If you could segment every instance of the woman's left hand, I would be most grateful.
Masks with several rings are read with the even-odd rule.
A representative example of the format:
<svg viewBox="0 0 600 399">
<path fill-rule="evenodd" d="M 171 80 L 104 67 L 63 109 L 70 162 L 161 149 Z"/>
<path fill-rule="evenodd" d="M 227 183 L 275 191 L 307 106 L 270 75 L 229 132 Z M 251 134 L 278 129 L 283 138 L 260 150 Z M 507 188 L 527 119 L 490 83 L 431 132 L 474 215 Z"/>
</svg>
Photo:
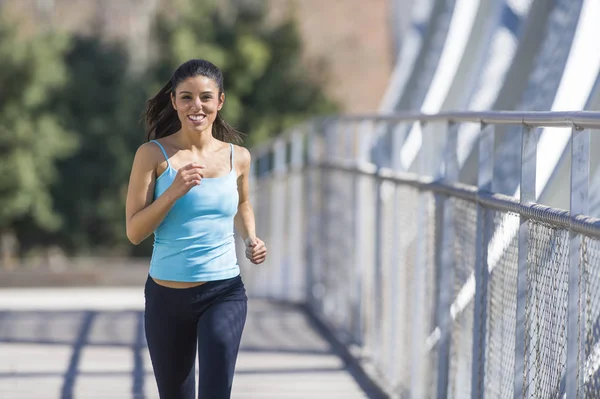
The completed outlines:
<svg viewBox="0 0 600 399">
<path fill-rule="evenodd" d="M 246 249 L 245 254 L 248 259 L 254 264 L 258 264 L 262 263 L 266 259 L 267 251 L 265 244 L 263 241 L 256 237 L 252 238 L 250 237 L 245 240 Z"/>
</svg>

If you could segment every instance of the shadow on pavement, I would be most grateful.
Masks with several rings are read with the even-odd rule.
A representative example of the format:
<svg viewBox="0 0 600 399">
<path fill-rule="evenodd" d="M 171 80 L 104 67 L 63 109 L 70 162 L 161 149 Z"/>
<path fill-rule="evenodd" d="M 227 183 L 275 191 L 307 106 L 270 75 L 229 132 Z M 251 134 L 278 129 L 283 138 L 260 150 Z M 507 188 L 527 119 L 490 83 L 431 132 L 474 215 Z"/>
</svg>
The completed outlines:
<svg viewBox="0 0 600 399">
<path fill-rule="evenodd" d="M 139 310 L 79 310 L 41 311 L 1 310 L 0 315 L 0 346 L 9 347 L 13 344 L 39 346 L 41 350 L 34 356 L 43 356 L 44 346 L 64 346 L 70 349 L 71 354 L 62 372 L 54 370 L 36 371 L 13 369 L 10 363 L 18 363 L 16 358 L 8 358 L 9 368 L 0 371 L 0 379 L 31 379 L 49 377 L 60 377 L 62 382 L 60 398 L 74 398 L 74 388 L 78 378 L 85 376 L 121 377 L 129 375 L 132 380 L 130 396 L 137 399 L 146 398 L 148 394 L 145 390 L 147 381 L 154 379 L 146 353 L 147 347 L 145 339 L 143 313 Z M 343 360 L 339 367 L 316 366 L 279 368 L 270 366 L 239 369 L 236 374 L 243 375 L 310 373 L 321 374 L 344 371 L 350 373 L 369 398 L 378 398 L 382 397 L 355 367 L 344 351 L 318 322 L 301 307 L 289 304 L 275 304 L 264 301 L 251 302 L 239 357 L 254 353 L 328 356 L 337 355 Z M 130 372 L 103 370 L 82 370 L 83 353 L 86 348 L 118 348 L 129 350 L 133 366 Z"/>
</svg>

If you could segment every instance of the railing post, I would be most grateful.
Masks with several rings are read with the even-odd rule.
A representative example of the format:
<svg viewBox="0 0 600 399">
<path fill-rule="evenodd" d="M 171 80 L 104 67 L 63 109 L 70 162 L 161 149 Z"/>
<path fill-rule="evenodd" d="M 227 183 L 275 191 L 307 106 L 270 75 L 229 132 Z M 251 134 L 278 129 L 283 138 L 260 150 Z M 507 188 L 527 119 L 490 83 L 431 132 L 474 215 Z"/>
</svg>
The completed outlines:
<svg viewBox="0 0 600 399">
<path fill-rule="evenodd" d="M 271 271 L 273 277 L 272 281 L 275 285 L 271 287 L 271 292 L 278 299 L 286 299 L 287 292 L 285 290 L 285 274 L 288 273 L 289 265 L 285 260 L 284 255 L 286 250 L 284 238 L 285 226 L 285 208 L 286 174 L 287 170 L 286 161 L 286 142 L 282 139 L 277 139 L 273 145 L 273 173 L 271 181 L 272 187 L 271 193 L 272 197 L 271 208 L 272 216 L 271 220 L 272 244 L 270 245 Z"/>
<path fill-rule="evenodd" d="M 344 251 L 343 255 L 339 260 L 346 266 L 345 279 L 346 283 L 340 293 L 343 299 L 343 322 L 344 328 L 348 334 L 347 339 L 351 341 L 354 332 L 353 317 L 354 307 L 353 303 L 355 294 L 355 276 L 352 271 L 354 266 L 354 250 L 352 251 Z M 344 143 L 344 147 L 342 153 L 342 157 L 347 161 L 356 159 L 355 136 L 356 126 L 356 122 L 347 122 L 343 134 L 345 138 Z M 347 209 L 354 210 L 355 191 L 354 190 L 354 178 L 351 174 L 347 174 L 343 177 L 344 181 L 342 191 L 347 202 L 346 205 Z M 343 230 L 349 233 L 343 235 L 343 240 L 345 248 L 355 248 L 354 235 L 350 233 L 354 226 L 354 216 L 353 212 L 347 212 Z"/>
<path fill-rule="evenodd" d="M 514 396 L 515 399 L 521 399 L 528 393 L 524 391 L 525 344 L 526 334 L 525 315 L 527 302 L 527 263 L 529 232 L 529 228 L 527 219 L 521 215 L 520 220 L 518 242 L 518 264 L 517 295 L 515 345 Z M 538 129 L 523 125 L 522 134 L 521 165 L 520 190 L 520 203 L 536 202 L 536 159 L 538 136 Z"/>
<path fill-rule="evenodd" d="M 316 225 L 315 237 L 317 241 L 316 246 L 318 250 L 318 261 L 314 270 L 316 283 L 316 290 L 318 297 L 317 305 L 320 315 L 323 317 L 325 313 L 328 290 L 326 278 L 324 270 L 327 268 L 327 247 L 324 243 L 328 218 L 327 204 L 328 200 L 327 183 L 329 176 L 329 170 L 323 166 L 327 161 L 326 153 L 328 155 L 330 138 L 329 131 L 331 124 L 336 122 L 329 119 L 321 122 L 319 134 L 320 155 L 319 159 L 318 186 L 315 188 L 318 193 L 318 201 L 319 207 Z"/>
<path fill-rule="evenodd" d="M 453 301 L 454 287 L 455 255 L 454 251 L 455 239 L 455 220 L 454 205 L 446 196 L 439 196 L 439 203 L 443 208 L 441 239 L 441 262 L 439 283 L 438 324 L 440 331 L 440 340 L 438 344 L 438 385 L 437 398 L 444 399 L 448 397 L 449 368 L 450 364 L 450 350 L 453 322 L 450 311 L 451 305 Z M 455 183 L 458 179 L 457 140 L 458 124 L 448 123 L 447 141 L 444 153 L 444 159 L 442 177 L 445 183 L 450 184 Z"/>
<path fill-rule="evenodd" d="M 322 205 L 322 209 L 323 213 L 321 219 L 320 234 L 323 262 L 319 277 L 323 283 L 324 293 L 322 304 L 324 314 L 331 325 L 337 326 L 337 315 L 335 311 L 338 307 L 337 300 L 338 283 L 334 277 L 338 273 L 337 268 L 336 260 L 333 255 L 333 249 L 327 243 L 331 242 L 332 235 L 331 231 L 337 226 L 333 225 L 338 222 L 332 210 L 332 205 L 335 199 L 333 187 L 335 170 L 330 169 L 322 169 L 321 190 L 323 200 Z M 344 122 L 340 119 L 327 121 L 324 131 L 326 160 L 331 161 L 338 161 L 340 141 L 340 125 Z"/>
<path fill-rule="evenodd" d="M 480 399 L 484 397 L 485 360 L 487 316 L 487 296 L 489 272 L 488 255 L 488 246 L 493 234 L 493 212 L 477 204 L 476 246 L 476 261 L 474 270 L 475 280 L 474 314 L 473 331 L 471 397 L 475 399 Z M 480 191 L 492 192 L 494 158 L 495 126 L 482 124 L 479 136 L 478 187 Z"/>
<path fill-rule="evenodd" d="M 375 176 L 374 186 L 375 190 L 375 205 L 374 246 L 375 250 L 374 257 L 374 265 L 372 277 L 372 289 L 373 301 L 372 314 L 373 352 L 373 357 L 378 365 L 382 364 L 384 344 L 383 326 L 384 320 L 383 304 L 384 298 L 383 273 L 383 263 L 384 241 L 382 229 L 384 224 L 383 217 L 384 200 L 382 194 L 384 187 L 384 182 L 379 176 Z M 374 123 L 374 131 L 382 124 Z"/>
<path fill-rule="evenodd" d="M 427 228 L 428 208 L 425 200 L 425 195 L 421 193 L 418 208 L 416 224 L 417 228 L 416 251 L 416 258 L 413 272 L 414 276 L 412 285 L 414 293 L 413 306 L 410 310 L 412 317 L 412 329 L 411 333 L 412 351 L 411 355 L 412 365 L 410 379 L 410 398 L 421 398 L 426 397 L 425 374 L 428 372 L 425 367 L 425 362 L 427 354 L 424 336 L 425 337 L 432 332 L 427 330 L 426 320 L 423 316 L 425 314 L 427 268 Z M 419 172 L 424 171 L 426 161 L 422 152 L 418 159 Z M 416 122 L 421 124 L 421 128 L 424 128 L 424 123 Z"/>
<path fill-rule="evenodd" d="M 319 261 L 318 235 L 319 221 L 320 216 L 318 199 L 320 195 L 319 191 L 319 159 L 318 126 L 317 122 L 312 122 L 308 124 L 307 141 L 307 164 L 305 170 L 308 174 L 306 184 L 305 192 L 306 214 L 305 218 L 308 222 L 307 230 L 305 231 L 306 253 L 307 264 L 305 280 L 306 282 L 306 299 L 312 311 L 316 311 L 316 303 L 315 299 L 318 294 L 318 289 L 315 270 Z"/>
<path fill-rule="evenodd" d="M 257 195 L 257 199 L 260 198 L 260 206 L 257 207 L 257 216 L 264 220 L 262 223 L 257 224 L 257 228 L 263 240 L 268 243 L 270 249 L 272 233 L 271 226 L 272 213 L 269 205 L 271 201 L 271 192 L 273 173 L 271 162 L 271 146 L 269 148 L 259 153 L 255 161 L 256 165 L 257 185 L 256 189 Z M 256 290 L 261 292 L 261 297 L 269 297 L 271 289 L 269 275 L 271 274 L 265 270 L 271 270 L 273 266 L 270 254 L 266 260 L 262 268 L 257 272 L 258 278 L 255 278 L 254 283 Z M 262 195 L 258 196 L 259 191 L 262 191 Z"/>
<path fill-rule="evenodd" d="M 579 397 L 579 390 L 584 387 L 585 343 L 586 314 L 584 297 L 586 290 L 585 279 L 580 278 L 585 271 L 580 263 L 581 255 L 582 236 L 570 229 L 569 261 L 569 278 L 567 324 L 567 363 L 565 379 L 566 385 L 566 399 L 574 399 Z M 589 210 L 588 195 L 589 191 L 590 155 L 590 131 L 573 126 L 571 135 L 570 213 L 571 217 L 588 214 Z"/>
<path fill-rule="evenodd" d="M 260 183 L 260 179 L 258 177 L 258 173 L 259 159 L 253 155 L 251 159 L 250 165 L 249 176 L 249 184 L 250 190 L 249 195 L 251 203 L 258 204 L 257 197 L 257 193 L 259 189 L 258 184 Z M 256 218 L 260 217 L 261 210 L 261 206 L 256 206 L 255 212 L 256 214 Z M 256 232 L 260 236 L 262 236 L 261 231 Z"/>
<path fill-rule="evenodd" d="M 404 268 L 407 266 L 400 262 L 394 262 L 394 253 L 401 254 L 397 248 L 403 247 L 404 243 L 400 242 L 400 230 L 402 227 L 398 225 L 400 212 L 398 208 L 398 192 L 397 185 L 394 184 L 393 191 L 388 201 L 392 201 L 392 237 L 388 238 L 388 247 L 392 243 L 389 249 L 390 256 L 389 265 L 389 280 L 385 283 L 386 288 L 391 291 L 387 297 L 390 301 L 388 306 L 389 322 L 387 331 L 390 346 L 386 355 L 386 366 L 388 369 L 388 377 L 393 387 L 397 386 L 399 366 L 397 368 L 397 342 L 399 339 L 397 335 L 397 324 L 400 319 L 399 314 L 404 311 L 403 306 L 399 303 L 401 299 L 401 290 L 408 286 L 404 284 L 403 274 L 400 272 L 400 268 Z M 405 259 L 402 255 L 395 259 Z"/>
<path fill-rule="evenodd" d="M 348 319 L 350 314 L 349 308 L 349 293 L 347 269 L 347 265 L 352 263 L 346 250 L 345 252 L 335 254 L 332 258 L 333 264 L 329 265 L 333 272 L 332 274 L 341 278 L 332 279 L 335 283 L 335 322 L 339 330 L 350 331 Z M 349 133 L 351 130 L 352 122 L 345 121 L 338 124 L 336 130 L 337 138 L 335 148 L 330 153 L 336 157 L 333 159 L 344 161 L 348 159 L 347 153 L 350 146 L 351 136 Z M 335 197 L 333 203 L 339 202 L 341 196 L 343 199 L 346 189 L 353 189 L 342 183 L 341 183 L 346 177 L 342 172 L 336 172 L 330 183 Z M 332 232 L 336 239 L 336 245 L 344 247 L 346 238 L 339 234 L 339 231 L 347 231 L 347 226 L 346 222 L 341 215 L 336 213 L 335 220 L 336 224 Z"/>
<path fill-rule="evenodd" d="M 389 278 L 392 282 L 387 285 L 391 288 L 389 309 L 390 317 L 389 329 L 390 345 L 389 351 L 387 354 L 389 373 L 388 374 L 393 388 L 398 385 L 400 367 L 398 367 L 397 351 L 399 338 L 397 338 L 398 330 L 398 324 L 403 321 L 408 320 L 408 310 L 405 303 L 400 303 L 402 299 L 402 291 L 410 286 L 406 283 L 407 265 L 402 261 L 406 259 L 406 250 L 400 251 L 400 248 L 407 248 L 406 242 L 401 242 L 403 239 L 407 241 L 406 236 L 402 236 L 400 233 L 405 227 L 401 222 L 402 211 L 398 205 L 399 192 L 398 188 L 399 184 L 394 184 L 393 194 L 391 199 L 393 211 L 393 228 L 391 240 L 392 246 L 390 250 L 392 259 L 390 266 L 390 274 Z M 401 141 L 400 132 L 401 128 L 406 129 L 404 125 L 395 124 L 389 128 L 393 133 L 392 141 L 391 164 L 394 172 L 403 170 L 400 160 Z M 405 391 L 409 387 L 402 387 Z M 395 259 L 402 260 L 396 262 Z"/>
<path fill-rule="evenodd" d="M 354 315 L 355 319 L 353 335 L 358 345 L 364 350 L 367 340 L 365 335 L 368 330 L 368 316 L 365 311 L 367 303 L 366 297 L 369 291 L 365 281 L 365 277 L 368 267 L 371 263 L 370 253 L 367 242 L 372 232 L 369 228 L 369 215 L 368 208 L 370 205 L 368 200 L 369 190 L 369 178 L 356 173 L 354 176 L 354 208 L 353 213 L 355 218 L 354 229 L 353 233 L 354 237 L 355 259 L 353 271 L 355 279 L 355 292 L 353 297 L 355 309 Z M 367 143 L 367 132 L 373 122 L 365 120 L 359 126 L 356 132 L 357 158 L 356 156 L 358 166 L 362 167 L 370 161 Z"/>
<path fill-rule="evenodd" d="M 288 227 L 289 233 L 287 239 L 287 256 L 290 267 L 290 271 L 285 276 L 285 289 L 290 299 L 295 299 L 299 293 L 298 286 L 303 279 L 303 271 L 306 270 L 306 262 L 301 251 L 301 249 L 305 243 L 303 231 L 305 230 L 305 222 L 306 218 L 303 217 L 305 201 L 302 201 L 303 182 L 302 171 L 303 165 L 304 135 L 304 127 L 300 127 L 292 132 L 290 140 L 291 147 L 290 162 L 288 185 L 289 194 L 288 201 L 290 213 Z"/>
</svg>

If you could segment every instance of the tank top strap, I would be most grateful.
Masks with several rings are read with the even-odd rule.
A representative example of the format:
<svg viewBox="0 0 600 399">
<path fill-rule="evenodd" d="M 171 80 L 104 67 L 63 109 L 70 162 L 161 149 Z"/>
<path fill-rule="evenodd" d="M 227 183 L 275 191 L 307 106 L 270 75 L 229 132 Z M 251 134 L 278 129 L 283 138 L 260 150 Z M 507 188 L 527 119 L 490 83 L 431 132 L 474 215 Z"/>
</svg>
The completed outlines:
<svg viewBox="0 0 600 399">
<path fill-rule="evenodd" d="M 231 169 L 233 170 L 235 169 L 234 158 L 234 146 L 231 142 L 230 144 L 231 152 Z"/>
<path fill-rule="evenodd" d="M 159 142 L 155 140 L 151 140 L 151 142 L 153 142 L 158 145 L 166 160 L 168 166 L 170 166 L 169 159 L 166 152 L 164 148 Z"/>
</svg>

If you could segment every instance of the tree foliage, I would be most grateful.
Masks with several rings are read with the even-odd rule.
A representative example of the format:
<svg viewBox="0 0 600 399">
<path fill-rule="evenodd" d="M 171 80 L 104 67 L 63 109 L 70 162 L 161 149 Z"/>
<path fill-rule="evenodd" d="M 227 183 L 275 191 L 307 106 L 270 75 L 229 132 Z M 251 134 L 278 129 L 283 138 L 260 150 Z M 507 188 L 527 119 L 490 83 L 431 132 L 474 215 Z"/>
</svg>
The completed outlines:
<svg viewBox="0 0 600 399">
<path fill-rule="evenodd" d="M 136 247 L 128 244 L 125 234 L 125 199 L 133 155 L 145 136 L 140 119 L 146 100 L 161 88 L 179 64 L 192 58 L 204 58 L 216 64 L 224 71 L 226 98 L 224 116 L 229 123 L 248 135 L 246 145 L 251 146 L 314 114 L 331 112 L 336 108 L 324 97 L 318 83 L 309 79 L 300 61 L 301 45 L 294 23 L 289 21 L 276 27 L 265 24 L 264 2 L 255 0 L 251 6 L 226 7 L 226 3 L 209 0 L 174 0 L 169 13 L 159 13 L 154 28 L 155 58 L 142 74 L 132 74 L 128 55 L 122 46 L 110 44 L 98 37 L 73 37 L 70 41 L 58 34 L 41 33 L 34 38 L 21 39 L 16 27 L 3 21 L 0 28 L 0 225 L 17 230 L 23 249 L 55 245 L 71 253 L 119 251 L 123 253 L 148 255 L 152 244 L 151 239 Z"/>
<path fill-rule="evenodd" d="M 57 111 L 62 115 L 68 127 L 76 133 L 81 144 L 77 153 L 59 163 L 59 169 L 62 179 L 54 185 L 52 192 L 57 202 L 58 209 L 64 217 L 65 223 L 56 239 L 68 250 L 76 251 L 124 247 L 127 241 L 125 233 L 124 212 L 126 187 L 135 149 L 140 144 L 143 134 L 139 119 L 145 100 L 145 91 L 142 83 L 128 74 L 128 58 L 122 47 L 104 44 L 93 38 L 78 38 L 66 58 L 70 79 L 61 97 Z"/>
<path fill-rule="evenodd" d="M 19 32 L 17 20 L 9 21 L 3 18 L 0 22 L 0 228 L 5 231 L 12 229 L 14 223 L 26 217 L 42 230 L 54 231 L 61 226 L 62 217 L 54 208 L 54 200 L 51 195 L 51 186 L 58 179 L 56 161 L 69 155 L 76 149 L 77 141 L 48 104 L 55 93 L 65 86 L 67 79 L 64 56 L 69 44 L 68 38 L 63 35 L 47 32 L 34 35 L 26 35 Z"/>
<path fill-rule="evenodd" d="M 301 42 L 294 21 L 290 20 L 274 27 L 266 23 L 266 7 L 264 1 L 240 2 L 235 6 L 204 0 L 201 7 L 194 0 L 177 0 L 178 16 L 174 18 L 170 15 L 159 17 L 156 34 L 159 55 L 154 70 L 156 78 L 155 91 L 165 83 L 176 66 L 192 58 L 204 58 L 214 63 L 224 72 L 226 101 L 223 111 L 225 119 L 239 130 L 248 134 L 247 145 L 256 144 L 313 115 L 334 112 L 337 107 L 324 96 L 318 81 L 311 80 L 301 62 Z"/>
</svg>

